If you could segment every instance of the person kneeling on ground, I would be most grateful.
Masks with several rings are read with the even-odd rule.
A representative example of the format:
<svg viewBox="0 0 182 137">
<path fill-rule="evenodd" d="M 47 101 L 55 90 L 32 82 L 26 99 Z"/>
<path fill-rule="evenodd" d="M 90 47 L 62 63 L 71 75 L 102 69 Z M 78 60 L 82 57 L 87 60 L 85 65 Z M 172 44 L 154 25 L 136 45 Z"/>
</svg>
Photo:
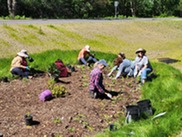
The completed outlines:
<svg viewBox="0 0 182 137">
<path fill-rule="evenodd" d="M 137 57 L 135 59 L 134 63 L 135 67 L 134 72 L 134 77 L 140 76 L 141 80 L 141 83 L 144 84 L 146 79 L 147 79 L 147 75 L 153 70 L 148 58 L 145 54 L 146 52 L 147 51 L 141 48 L 138 48 L 140 49 L 136 50 Z"/>
<path fill-rule="evenodd" d="M 125 54 L 122 52 L 118 54 L 118 56 L 114 61 L 114 65 L 115 65 L 112 69 L 110 73 L 109 72 L 108 76 L 111 76 L 113 72 L 117 70 L 118 68 L 118 71 L 114 79 L 116 79 L 120 77 L 120 75 L 125 76 L 123 77 L 127 76 L 127 75 L 130 71 L 131 66 L 132 62 L 130 60 L 126 59 Z"/>
<path fill-rule="evenodd" d="M 13 75 L 17 75 L 21 77 L 22 78 L 29 78 L 29 73 L 30 69 L 26 60 L 27 57 L 28 59 L 28 55 L 23 52 L 18 52 L 16 57 L 12 60 L 11 65 L 11 66 L 10 70 Z"/>
<path fill-rule="evenodd" d="M 91 54 L 90 51 L 90 47 L 91 46 L 87 45 L 79 52 L 78 58 L 77 58 L 80 64 L 83 64 L 88 66 L 91 64 L 89 63 L 93 63 L 97 62 L 97 59 L 93 57 L 95 56 Z"/>
<path fill-rule="evenodd" d="M 103 59 L 99 61 L 98 60 L 97 64 L 91 72 L 90 75 L 90 85 L 89 83 L 90 94 L 92 98 L 98 98 L 99 96 L 106 95 L 110 98 L 111 98 L 111 95 L 110 94 L 105 92 L 106 90 L 103 84 L 103 78 L 102 71 L 107 65 L 108 67 L 108 65 L 104 59 Z"/>
</svg>

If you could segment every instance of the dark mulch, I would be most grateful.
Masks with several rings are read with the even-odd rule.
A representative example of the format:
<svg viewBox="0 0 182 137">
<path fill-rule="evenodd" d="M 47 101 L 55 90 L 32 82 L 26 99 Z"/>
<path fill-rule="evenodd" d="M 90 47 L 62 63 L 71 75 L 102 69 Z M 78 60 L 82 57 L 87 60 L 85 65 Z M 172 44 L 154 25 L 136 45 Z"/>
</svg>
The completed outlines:
<svg viewBox="0 0 182 137">
<path fill-rule="evenodd" d="M 88 88 L 90 68 L 83 68 L 79 66 L 75 66 L 77 72 L 73 72 L 71 76 L 67 78 L 61 78 L 57 84 L 64 85 L 70 94 L 69 96 L 63 97 L 55 98 L 49 101 L 43 102 L 39 101 L 38 95 L 43 91 L 48 88 L 49 76 L 46 74 L 32 79 L 26 80 L 22 80 L 16 79 L 11 81 L 7 83 L 2 81 L 0 84 L 0 132 L 6 137 L 42 137 L 45 135 L 48 137 L 53 137 L 57 135 L 61 135 L 64 137 L 74 137 L 91 136 L 97 133 L 102 131 L 108 127 L 109 123 L 112 123 L 118 119 L 118 117 L 125 115 L 125 111 L 124 106 L 131 104 L 135 104 L 139 100 L 141 92 L 140 87 L 133 78 L 121 78 L 117 80 L 113 80 L 109 78 L 104 75 L 104 82 L 106 86 L 106 89 L 110 90 L 113 96 L 113 100 L 106 99 L 92 99 L 89 94 Z M 33 115 L 34 125 L 30 127 L 25 126 L 24 116 L 28 111 Z M 109 72 L 109 68 L 103 72 L 106 74 Z"/>
</svg>

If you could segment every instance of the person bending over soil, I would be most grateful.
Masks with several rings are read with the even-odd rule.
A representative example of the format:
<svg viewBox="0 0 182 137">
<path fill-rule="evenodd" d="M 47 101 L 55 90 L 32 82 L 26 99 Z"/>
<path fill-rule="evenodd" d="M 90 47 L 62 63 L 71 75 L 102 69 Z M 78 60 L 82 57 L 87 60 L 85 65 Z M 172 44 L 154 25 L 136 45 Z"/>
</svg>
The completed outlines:
<svg viewBox="0 0 182 137">
<path fill-rule="evenodd" d="M 130 60 L 126 59 L 125 54 L 122 52 L 118 54 L 118 56 L 114 61 L 114 65 L 115 65 L 112 69 L 108 75 L 109 76 L 111 76 L 113 72 L 117 70 L 118 68 L 118 71 L 114 79 L 116 79 L 120 77 L 120 75 L 125 76 L 123 77 L 127 76 L 127 75 L 130 71 L 131 66 L 132 62 Z"/>
<path fill-rule="evenodd" d="M 98 60 L 97 64 L 91 72 L 90 75 L 90 85 L 89 83 L 90 94 L 92 98 L 97 98 L 107 95 L 110 99 L 111 97 L 112 96 L 108 93 L 106 93 L 107 90 L 105 88 L 103 84 L 103 76 L 102 72 L 105 67 L 108 66 L 108 65 L 104 59 L 103 59 L 99 61 Z"/>
<path fill-rule="evenodd" d="M 18 52 L 16 58 L 15 56 L 11 63 L 11 66 L 10 71 L 13 75 L 17 75 L 21 77 L 22 78 L 29 78 L 29 73 L 30 69 L 26 60 L 27 57 L 28 59 L 28 55 L 23 52 L 25 51 L 20 51 L 22 52 Z"/>
</svg>

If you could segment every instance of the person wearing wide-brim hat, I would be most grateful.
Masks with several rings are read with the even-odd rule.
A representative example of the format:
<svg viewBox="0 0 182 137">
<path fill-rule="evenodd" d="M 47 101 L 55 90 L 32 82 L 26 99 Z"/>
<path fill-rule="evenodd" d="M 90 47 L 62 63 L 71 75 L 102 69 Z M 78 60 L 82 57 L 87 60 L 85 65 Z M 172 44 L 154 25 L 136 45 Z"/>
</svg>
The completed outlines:
<svg viewBox="0 0 182 137">
<path fill-rule="evenodd" d="M 131 66 L 132 62 L 126 58 L 125 54 L 122 52 L 120 52 L 117 57 L 117 58 L 114 59 L 114 65 L 115 65 L 112 69 L 108 75 L 109 76 L 111 76 L 113 72 L 117 70 L 118 68 L 118 71 L 114 79 L 116 79 L 120 77 L 121 75 L 125 77 L 130 71 Z"/>
<path fill-rule="evenodd" d="M 146 55 L 146 50 L 141 48 L 137 49 L 135 53 L 137 54 L 137 58 L 136 56 L 134 63 L 135 67 L 134 72 L 134 77 L 140 76 L 141 78 L 141 82 L 144 83 L 145 83 L 146 79 L 147 79 L 147 75 L 153 70 L 149 60 L 147 56 Z"/>
<path fill-rule="evenodd" d="M 13 75 L 18 75 L 22 78 L 28 78 L 30 69 L 27 63 L 26 58 L 29 56 L 23 52 L 18 52 L 16 57 L 12 60 L 11 65 L 11 66 L 10 70 Z"/>
<path fill-rule="evenodd" d="M 83 64 L 88 66 L 91 64 L 89 63 L 93 63 L 97 62 L 97 59 L 94 57 L 95 56 L 90 53 L 90 47 L 91 46 L 87 45 L 79 52 L 78 57 L 79 58 L 77 58 L 80 64 Z"/>
<path fill-rule="evenodd" d="M 103 84 L 103 76 L 102 72 L 104 68 L 108 66 L 107 62 L 103 59 L 102 59 L 98 61 L 97 64 L 91 72 L 90 75 L 90 82 L 89 86 L 90 94 L 92 98 L 98 98 L 104 95 L 105 95 L 110 98 L 112 97 L 111 94 L 108 93 Z"/>
</svg>

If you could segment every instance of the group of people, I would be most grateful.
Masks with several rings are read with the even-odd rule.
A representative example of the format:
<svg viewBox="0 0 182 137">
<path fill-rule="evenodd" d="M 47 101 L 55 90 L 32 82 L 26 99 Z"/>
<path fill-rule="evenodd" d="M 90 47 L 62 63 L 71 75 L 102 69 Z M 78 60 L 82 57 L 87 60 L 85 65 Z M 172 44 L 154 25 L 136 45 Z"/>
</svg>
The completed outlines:
<svg viewBox="0 0 182 137">
<path fill-rule="evenodd" d="M 120 76 L 124 76 L 135 77 L 140 76 L 141 78 L 141 82 L 144 83 L 147 77 L 147 73 L 148 75 L 153 70 L 149 60 L 147 56 L 146 55 L 146 50 L 141 48 L 140 48 L 135 52 L 137 55 L 134 61 L 132 61 L 126 58 L 125 54 L 123 52 L 119 53 L 117 58 L 114 61 L 114 66 L 111 71 L 108 75 L 109 76 L 111 76 L 113 72 L 117 70 L 118 68 L 118 71 L 114 79 L 116 79 L 120 77 Z"/>
<path fill-rule="evenodd" d="M 119 53 L 117 57 L 114 61 L 114 66 L 108 75 L 110 77 L 114 71 L 119 70 L 114 78 L 115 79 L 119 78 L 122 74 L 123 77 L 127 76 L 130 77 L 140 77 L 140 80 L 142 84 L 144 84 L 147 78 L 147 75 L 153 70 L 149 60 L 147 56 L 146 55 L 146 50 L 141 48 L 140 48 L 135 52 L 137 55 L 134 61 L 132 61 L 126 58 L 125 54 L 123 52 Z M 97 98 L 100 96 L 106 95 L 110 98 L 111 96 L 107 91 L 104 86 L 103 83 L 103 79 L 102 70 L 109 65 L 107 63 L 104 59 L 98 61 L 96 67 L 91 71 L 90 76 L 90 87 L 89 85 L 90 90 L 90 94 L 92 98 Z"/>
<path fill-rule="evenodd" d="M 147 79 L 147 75 L 153 70 L 149 60 L 147 56 L 146 55 L 146 50 L 141 48 L 140 48 L 135 52 L 137 55 L 134 61 L 132 61 L 126 58 L 125 54 L 121 51 L 114 60 L 114 66 L 111 70 L 107 76 L 111 76 L 115 70 L 117 73 L 114 79 L 118 79 L 120 76 L 127 77 L 125 76 L 132 77 L 139 77 L 140 75 L 140 80 L 143 85 Z M 90 46 L 86 45 L 79 53 L 77 58 L 79 63 L 88 66 L 92 63 L 94 63 L 95 64 L 93 69 L 90 74 L 90 81 L 89 88 L 91 97 L 96 98 L 101 95 L 105 95 L 109 97 L 111 97 L 112 96 L 108 93 L 103 84 L 103 76 L 102 72 L 104 68 L 108 66 L 107 62 L 103 59 L 99 60 L 95 58 L 93 54 L 90 53 Z M 29 78 L 30 68 L 26 59 L 28 58 L 31 63 L 33 60 L 28 54 L 26 50 L 21 50 L 21 51 L 17 53 L 16 57 L 12 60 L 10 70 L 13 75 L 17 75 L 23 78 Z"/>
</svg>

